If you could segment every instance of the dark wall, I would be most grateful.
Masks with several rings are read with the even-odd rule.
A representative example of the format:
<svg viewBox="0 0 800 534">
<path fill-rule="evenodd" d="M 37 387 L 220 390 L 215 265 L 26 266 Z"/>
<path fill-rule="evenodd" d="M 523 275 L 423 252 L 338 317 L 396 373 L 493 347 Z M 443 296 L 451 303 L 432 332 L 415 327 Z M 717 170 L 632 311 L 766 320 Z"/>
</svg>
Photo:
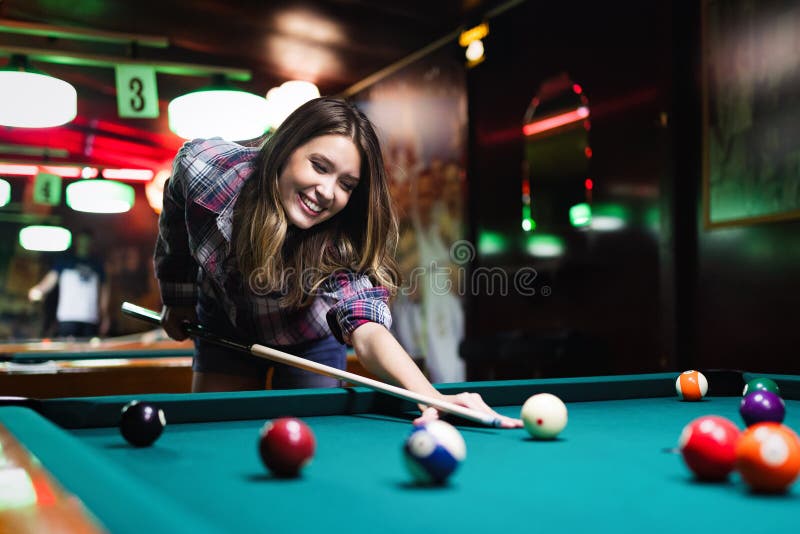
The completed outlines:
<svg viewBox="0 0 800 534">
<path fill-rule="evenodd" d="M 673 30 L 669 5 L 619 1 L 612 10 L 607 4 L 527 2 L 491 20 L 491 33 L 486 40 L 487 60 L 468 72 L 471 138 L 470 163 L 470 218 L 473 241 L 487 230 L 504 235 L 513 245 L 500 254 L 478 254 L 472 268 L 500 267 L 511 275 L 524 267 L 537 270 L 536 295 L 473 293 L 468 300 L 467 337 L 461 352 L 470 361 L 471 378 L 499 378 L 515 376 L 637 372 L 674 367 L 674 247 L 670 212 L 672 201 L 671 131 Z M 521 184 L 524 140 L 521 131 L 524 114 L 541 83 L 564 72 L 583 88 L 591 109 L 589 138 L 592 154 L 588 172 L 594 182 L 592 204 L 613 203 L 628 211 L 628 226 L 612 232 L 558 228 L 566 244 L 565 255 L 554 259 L 535 258 L 524 251 L 525 234 L 521 228 Z M 533 197 L 540 185 L 534 171 L 530 180 Z"/>
<path fill-rule="evenodd" d="M 681 6 L 681 13 L 675 15 L 676 27 L 676 59 L 675 103 L 680 119 L 674 134 L 675 189 L 681 199 L 676 202 L 675 247 L 677 319 L 676 334 L 682 348 L 680 360 L 684 367 L 741 369 L 759 372 L 800 373 L 797 349 L 800 344 L 800 332 L 797 327 L 800 281 L 797 274 L 800 269 L 800 221 L 792 221 L 734 224 L 728 227 L 708 228 L 704 223 L 702 191 L 703 177 L 703 149 L 701 35 L 702 18 L 699 6 Z M 770 9 L 778 5 L 790 5 L 778 2 L 760 5 L 753 15 L 768 23 L 773 20 Z"/>
</svg>

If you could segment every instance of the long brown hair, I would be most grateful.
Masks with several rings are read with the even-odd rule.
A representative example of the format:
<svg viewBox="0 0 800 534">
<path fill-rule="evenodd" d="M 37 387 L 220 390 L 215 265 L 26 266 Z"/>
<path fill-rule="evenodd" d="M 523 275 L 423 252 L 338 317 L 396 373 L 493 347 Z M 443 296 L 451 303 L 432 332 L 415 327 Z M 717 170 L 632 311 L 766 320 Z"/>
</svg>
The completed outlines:
<svg viewBox="0 0 800 534">
<path fill-rule="evenodd" d="M 384 286 L 394 295 L 399 285 L 399 273 L 394 257 L 398 237 L 397 220 L 393 210 L 379 141 L 371 123 L 363 113 L 346 101 L 330 98 L 319 98 L 307 102 L 290 115 L 262 146 L 254 172 L 248 179 L 238 197 L 234 216 L 235 248 L 238 264 L 249 290 L 261 294 L 281 292 L 283 305 L 296 307 L 310 304 L 312 298 L 330 275 L 340 271 L 360 273 L 369 276 L 373 284 Z M 358 149 L 361 160 L 360 179 L 345 208 L 332 218 L 305 230 L 290 228 L 279 199 L 278 178 L 290 156 L 299 147 L 322 135 L 343 135 L 351 139 Z"/>
</svg>

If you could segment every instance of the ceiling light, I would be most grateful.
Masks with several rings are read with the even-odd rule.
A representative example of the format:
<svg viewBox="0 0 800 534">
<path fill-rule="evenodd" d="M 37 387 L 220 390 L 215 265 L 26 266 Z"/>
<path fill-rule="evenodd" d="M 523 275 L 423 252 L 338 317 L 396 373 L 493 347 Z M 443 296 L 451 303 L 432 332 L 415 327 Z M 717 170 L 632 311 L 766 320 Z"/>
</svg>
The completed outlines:
<svg viewBox="0 0 800 534">
<path fill-rule="evenodd" d="M 484 51 L 485 53 L 483 42 L 479 39 L 472 42 L 468 45 L 466 49 L 465 56 L 470 62 L 476 62 L 480 60 L 484 57 Z"/>
<path fill-rule="evenodd" d="M 219 137 L 231 141 L 247 140 L 256 138 L 264 134 L 268 127 L 268 106 L 265 98 L 233 87 L 223 76 L 215 76 L 211 86 L 178 97 L 171 101 L 168 107 L 169 123 L 170 129 L 179 136 L 186 139 Z"/>
<path fill-rule="evenodd" d="M 315 84 L 311 82 L 299 80 L 292 80 L 283 83 L 281 86 L 270 89 L 266 96 L 269 107 L 269 126 L 274 129 L 278 127 L 292 112 L 305 103 L 320 96 L 319 90 Z"/>
<path fill-rule="evenodd" d="M 0 179 L 0 207 L 7 205 L 10 201 L 11 194 L 11 190 L 10 183 L 4 179 Z"/>
<path fill-rule="evenodd" d="M 0 125 L 15 127 L 42 128 L 58 126 L 72 121 L 77 116 L 77 94 L 75 88 L 66 81 L 47 75 L 30 67 L 25 56 L 13 55 L 7 65 L 0 70 Z"/>
<path fill-rule="evenodd" d="M 72 236 L 70 231 L 62 227 L 33 225 L 22 228 L 19 233 L 19 243 L 24 249 L 34 251 L 53 251 L 51 252 L 63 251 L 69 248 Z"/>
<path fill-rule="evenodd" d="M 75 182 L 66 187 L 66 202 L 69 207 L 77 211 L 93 213 L 123 213 L 129 211 L 134 204 L 135 192 L 132 186 L 116 181 L 101 179 L 88 179 Z"/>
</svg>

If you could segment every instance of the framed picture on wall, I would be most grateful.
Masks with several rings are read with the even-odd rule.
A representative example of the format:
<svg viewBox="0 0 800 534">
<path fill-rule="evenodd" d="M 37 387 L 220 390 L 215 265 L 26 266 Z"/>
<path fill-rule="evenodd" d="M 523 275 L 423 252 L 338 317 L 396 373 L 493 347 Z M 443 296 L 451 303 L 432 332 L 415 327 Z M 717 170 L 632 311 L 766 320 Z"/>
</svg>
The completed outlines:
<svg viewBox="0 0 800 534">
<path fill-rule="evenodd" d="M 733 226 L 800 218 L 800 53 L 800 4 L 793 0 L 763 2 L 759 0 L 704 0 L 702 18 L 703 135 L 703 203 L 705 228 Z"/>
</svg>

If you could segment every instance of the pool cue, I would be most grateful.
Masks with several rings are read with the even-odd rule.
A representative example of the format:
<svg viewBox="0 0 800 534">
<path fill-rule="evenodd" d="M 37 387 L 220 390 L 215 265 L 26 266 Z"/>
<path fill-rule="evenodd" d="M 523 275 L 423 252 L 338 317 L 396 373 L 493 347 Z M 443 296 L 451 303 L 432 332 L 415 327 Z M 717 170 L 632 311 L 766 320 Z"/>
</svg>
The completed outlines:
<svg viewBox="0 0 800 534">
<path fill-rule="evenodd" d="M 246 345 L 217 335 L 206 329 L 203 325 L 185 322 L 184 329 L 190 336 L 197 337 L 220 346 L 247 353 L 257 357 L 285 364 L 319 374 L 353 383 L 409 401 L 426 405 L 471 421 L 494 427 L 501 427 L 501 420 L 497 417 L 422 394 L 319 363 L 265 346 L 257 344 Z M 122 313 L 155 325 L 161 325 L 161 315 L 157 312 L 125 301 L 122 305 Z"/>
</svg>

